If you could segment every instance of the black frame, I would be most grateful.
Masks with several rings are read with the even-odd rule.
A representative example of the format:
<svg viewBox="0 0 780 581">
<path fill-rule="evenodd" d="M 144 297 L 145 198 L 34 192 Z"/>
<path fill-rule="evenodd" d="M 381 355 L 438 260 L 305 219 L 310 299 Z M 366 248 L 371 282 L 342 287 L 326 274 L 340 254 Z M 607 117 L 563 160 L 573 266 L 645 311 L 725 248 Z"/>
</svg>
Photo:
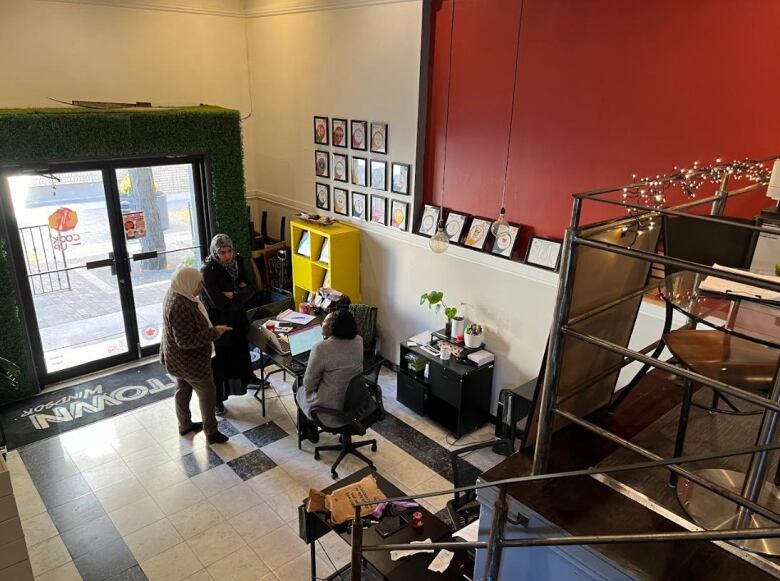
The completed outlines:
<svg viewBox="0 0 780 581">
<path fill-rule="evenodd" d="M 332 179 L 339 182 L 345 183 L 349 183 L 350 170 L 350 166 L 349 159 L 348 155 L 340 153 L 331 153 L 332 159 L 333 174 Z M 345 170 L 345 174 L 344 179 L 340 179 L 335 175 L 336 159 L 337 157 L 343 159 Z"/>
<path fill-rule="evenodd" d="M 369 202 L 367 194 L 362 192 L 351 191 L 351 204 L 350 206 L 351 216 L 359 220 L 369 221 L 369 217 L 370 209 L 368 202 Z M 354 201 L 356 196 L 362 197 L 364 210 L 362 218 L 360 216 L 356 216 L 354 212 L 355 207 L 355 203 Z"/>
<path fill-rule="evenodd" d="M 463 246 L 474 250 L 483 251 L 485 250 L 489 239 L 491 234 L 490 229 L 493 221 L 489 218 L 481 216 L 472 216 L 467 229 L 465 229 L 465 235 L 463 239 Z M 481 246 L 472 246 L 467 244 L 468 235 L 476 220 L 484 221 L 487 222 L 487 232 Z"/>
<path fill-rule="evenodd" d="M 464 236 L 464 231 L 467 231 L 469 224 L 469 218 L 472 217 L 468 214 L 451 210 L 447 214 L 446 218 L 444 221 L 444 231 L 449 239 L 449 234 L 447 234 L 447 225 L 451 217 L 456 216 L 461 216 L 464 218 L 462 227 L 456 239 L 450 238 L 450 243 L 458 245 L 461 245 L 461 242 Z"/>
<path fill-rule="evenodd" d="M 401 231 L 405 232 L 408 230 L 409 220 L 409 203 L 404 201 L 395 199 L 391 199 L 390 206 L 390 210 L 389 214 L 390 216 L 388 221 L 391 228 Z M 404 206 L 405 214 L 404 222 L 401 228 L 393 225 L 392 214 L 393 216 L 393 209 L 396 204 Z"/>
<path fill-rule="evenodd" d="M 403 195 L 410 195 L 411 164 L 399 163 L 395 162 L 391 162 L 390 181 L 390 188 L 391 192 Z M 406 176 L 406 191 L 402 191 L 395 189 L 394 173 L 396 166 L 401 167 L 405 167 L 407 171 Z"/>
<path fill-rule="evenodd" d="M 524 260 L 526 264 L 547 270 L 557 272 L 560 265 L 563 243 L 561 240 L 537 236 L 531 236 L 528 243 Z M 558 251 L 555 266 L 551 267 L 544 265 L 532 262 L 528 260 L 534 240 L 541 240 L 554 243 L 558 245 Z"/>
<path fill-rule="evenodd" d="M 313 116 L 313 131 L 314 143 L 317 145 L 329 145 L 330 129 L 330 125 L 329 118 L 324 116 Z M 319 141 L 317 135 L 317 129 L 318 121 L 321 121 L 324 120 L 326 132 L 325 133 L 324 141 Z"/>
<path fill-rule="evenodd" d="M 380 224 L 387 227 L 388 219 L 388 210 L 387 197 L 379 195 L 371 194 L 370 198 L 370 210 L 369 221 L 376 224 Z M 374 220 L 373 212 L 374 202 L 375 199 L 381 200 L 383 202 L 384 210 L 383 221 Z"/>
<path fill-rule="evenodd" d="M 438 210 L 438 215 L 435 221 L 434 225 L 434 229 L 433 233 L 435 233 L 438 222 L 445 214 L 444 209 L 438 206 L 431 204 L 425 204 L 422 209 L 422 211 L 420 214 L 420 220 L 417 229 L 417 234 L 429 238 L 434 234 L 430 234 L 430 235 L 420 231 L 422 224 L 427 208 L 433 208 Z"/>
<path fill-rule="evenodd" d="M 326 178 L 330 178 L 330 153 L 327 151 L 319 150 L 315 150 L 315 173 L 316 177 Z M 321 156 L 325 161 L 325 173 L 319 173 L 318 161 Z"/>
<path fill-rule="evenodd" d="M 496 241 L 497 239 L 494 235 L 492 238 L 492 242 L 490 251 L 492 255 L 496 256 L 503 259 L 510 260 L 514 260 L 517 249 L 518 244 L 522 230 L 522 226 L 519 224 L 511 222 L 508 222 L 507 225 L 518 229 L 517 233 L 514 238 L 510 252 L 508 256 L 500 255 L 496 250 Z"/>
<path fill-rule="evenodd" d="M 317 208 L 327 211 L 330 211 L 330 188 L 329 184 L 325 184 L 320 182 L 315 182 L 315 203 Z M 319 192 L 321 187 L 325 188 L 326 194 L 326 205 L 321 205 L 319 198 Z"/>
<path fill-rule="evenodd" d="M 356 150 L 363 151 L 367 151 L 368 129 L 368 122 L 359 120 L 350 120 L 349 144 L 351 149 Z M 353 136 L 355 128 L 360 125 L 362 125 L 364 138 L 363 141 L 363 147 L 354 147 Z"/>
<path fill-rule="evenodd" d="M 349 123 L 347 119 L 337 118 L 332 118 L 331 123 L 331 142 L 332 146 L 342 148 L 348 149 L 350 144 L 351 138 Z M 335 131 L 336 123 L 339 122 L 339 124 L 343 123 L 344 127 L 344 145 L 338 145 L 335 141 L 333 133 Z"/>
<path fill-rule="evenodd" d="M 355 186 L 362 187 L 368 187 L 368 159 L 363 157 L 356 156 L 352 156 L 350 160 L 350 183 Z M 364 164 L 364 169 L 362 173 L 363 183 L 355 183 L 354 179 L 353 168 L 353 163 L 357 160 L 362 160 Z"/>
<path fill-rule="evenodd" d="M 370 151 L 373 153 L 383 154 L 387 154 L 389 147 L 388 148 L 389 131 L 389 127 L 388 123 L 373 121 L 371 121 L 369 125 L 369 131 Z M 375 149 L 373 141 L 373 129 L 375 125 L 384 127 L 384 149 Z"/>
<path fill-rule="evenodd" d="M 387 191 L 387 161 L 371 159 L 369 163 L 369 188 L 380 191 Z M 383 178 L 382 182 L 381 187 L 375 187 L 373 177 L 374 167 L 374 163 L 378 166 L 382 166 L 383 170 Z"/>
<path fill-rule="evenodd" d="M 21 320 L 24 326 L 23 333 L 29 345 L 35 378 L 40 387 L 98 371 L 158 353 L 160 344 L 141 347 L 136 314 L 130 265 L 134 258 L 128 254 L 122 221 L 121 202 L 115 171 L 123 168 L 188 164 L 192 166 L 193 184 L 197 206 L 198 235 L 200 242 L 199 246 L 160 252 L 164 254 L 199 248 L 201 260 L 205 259 L 214 221 L 208 177 L 210 170 L 207 157 L 202 154 L 183 154 L 179 156 L 144 156 L 56 162 L 31 162 L 0 167 L 0 208 L 2 223 L 9 245 L 9 264 L 14 274 L 14 282 L 20 298 Z M 40 332 L 31 289 L 25 281 L 28 275 L 24 260 L 24 254 L 7 179 L 11 175 L 41 171 L 52 173 L 62 173 L 84 171 L 101 171 L 106 199 L 106 206 L 117 274 L 117 284 L 128 351 L 51 373 L 47 371 Z"/>
<path fill-rule="evenodd" d="M 333 209 L 334 213 L 345 216 L 349 216 L 350 201 L 349 198 L 349 191 L 345 189 L 337 187 L 333 187 Z M 342 213 L 337 210 L 336 201 L 336 192 L 343 192 L 345 197 L 345 207 L 346 211 Z"/>
</svg>

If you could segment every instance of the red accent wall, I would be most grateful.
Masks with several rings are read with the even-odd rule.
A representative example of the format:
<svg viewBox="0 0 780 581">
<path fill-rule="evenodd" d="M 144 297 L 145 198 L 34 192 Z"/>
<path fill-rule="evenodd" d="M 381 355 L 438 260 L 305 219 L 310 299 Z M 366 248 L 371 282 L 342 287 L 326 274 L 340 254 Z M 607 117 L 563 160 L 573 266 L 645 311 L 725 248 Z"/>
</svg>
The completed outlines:
<svg viewBox="0 0 780 581">
<path fill-rule="evenodd" d="M 507 152 L 517 23 L 523 2 L 521 38 L 506 204 L 509 219 L 542 236 L 561 237 L 570 217 L 572 193 L 630 182 L 631 174 L 656 175 L 697 160 L 706 164 L 718 157 L 728 160 L 780 154 L 780 3 L 776 0 L 660 0 L 648 3 L 612 0 L 456 0 L 444 206 L 472 214 L 493 217 L 498 211 Z M 434 0 L 425 168 L 425 203 L 440 203 L 444 157 L 452 0 Z M 729 203 L 728 214 L 752 215 L 772 202 L 756 194 Z M 589 220 L 615 215 L 615 210 L 602 208 L 585 214 Z"/>
</svg>

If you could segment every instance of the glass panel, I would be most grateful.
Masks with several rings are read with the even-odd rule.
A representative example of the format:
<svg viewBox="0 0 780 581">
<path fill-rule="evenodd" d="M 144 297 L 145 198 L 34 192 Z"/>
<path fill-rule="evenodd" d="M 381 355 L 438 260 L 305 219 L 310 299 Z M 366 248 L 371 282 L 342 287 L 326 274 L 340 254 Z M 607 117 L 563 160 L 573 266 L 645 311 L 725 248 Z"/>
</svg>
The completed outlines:
<svg viewBox="0 0 780 581">
<path fill-rule="evenodd" d="M 85 269 L 86 262 L 106 259 L 113 250 L 101 171 L 84 171 L 55 174 L 10 176 L 8 180 L 31 292 L 48 374 L 128 351 L 118 283 L 109 266 L 90 270 Z"/>
<path fill-rule="evenodd" d="M 163 297 L 170 286 L 170 280 L 175 269 L 182 265 L 200 267 L 200 247 L 196 195 L 191 164 L 170 165 L 120 169 L 115 172 L 120 196 L 127 249 L 129 257 L 142 253 L 158 252 L 156 257 L 131 262 L 131 277 L 141 345 L 147 346 L 159 344 Z"/>
</svg>

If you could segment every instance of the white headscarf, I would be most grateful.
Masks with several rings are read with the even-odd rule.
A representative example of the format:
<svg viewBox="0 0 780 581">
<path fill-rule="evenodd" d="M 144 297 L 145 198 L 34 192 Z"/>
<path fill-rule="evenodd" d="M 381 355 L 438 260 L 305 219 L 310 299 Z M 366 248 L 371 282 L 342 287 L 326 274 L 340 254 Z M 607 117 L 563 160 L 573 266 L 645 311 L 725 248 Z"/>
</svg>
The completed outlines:
<svg viewBox="0 0 780 581">
<path fill-rule="evenodd" d="M 184 267 L 179 269 L 175 272 L 171 282 L 171 289 L 176 293 L 196 303 L 200 312 L 209 323 L 211 325 L 207 311 L 197 294 L 198 287 L 202 280 L 201 274 L 197 269 L 189 267 Z"/>
</svg>

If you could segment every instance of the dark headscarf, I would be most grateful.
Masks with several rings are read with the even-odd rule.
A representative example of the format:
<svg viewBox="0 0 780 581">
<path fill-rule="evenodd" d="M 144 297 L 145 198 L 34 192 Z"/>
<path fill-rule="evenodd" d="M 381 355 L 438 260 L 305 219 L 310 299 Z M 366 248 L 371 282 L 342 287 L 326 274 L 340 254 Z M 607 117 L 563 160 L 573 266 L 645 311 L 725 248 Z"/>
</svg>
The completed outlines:
<svg viewBox="0 0 780 581">
<path fill-rule="evenodd" d="M 223 267 L 231 277 L 234 282 L 238 279 L 238 267 L 236 258 L 235 249 L 233 242 L 229 236 L 225 234 L 218 234 L 211 240 L 209 259 L 215 263 Z M 222 263 L 218 254 L 219 250 L 226 247 L 228 247 L 234 250 L 233 259 L 228 263 Z"/>
</svg>

